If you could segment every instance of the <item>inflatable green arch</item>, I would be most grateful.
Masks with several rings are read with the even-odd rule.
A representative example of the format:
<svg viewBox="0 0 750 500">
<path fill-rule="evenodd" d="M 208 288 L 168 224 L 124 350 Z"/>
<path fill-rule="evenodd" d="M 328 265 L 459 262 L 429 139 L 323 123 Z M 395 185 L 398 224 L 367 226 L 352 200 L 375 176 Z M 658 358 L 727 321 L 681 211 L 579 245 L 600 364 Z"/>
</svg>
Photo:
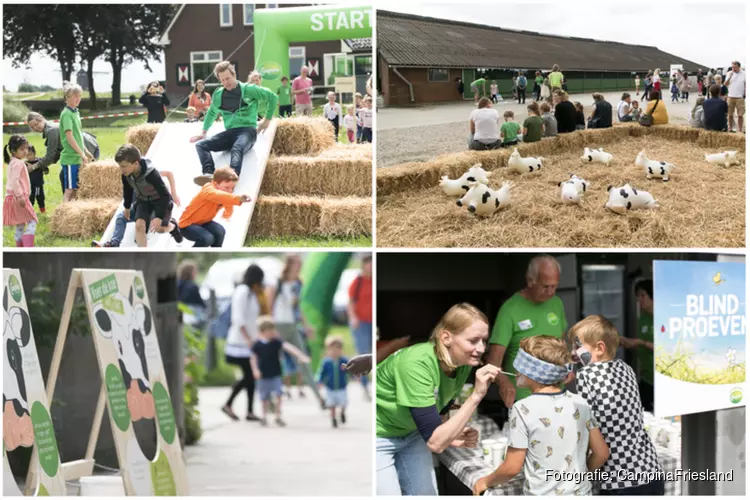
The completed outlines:
<svg viewBox="0 0 750 500">
<path fill-rule="evenodd" d="M 309 42 L 372 37 L 373 8 L 364 6 L 328 5 L 324 6 L 271 9 L 261 9 L 254 12 L 255 35 L 255 69 L 260 72 L 263 78 L 263 86 L 275 92 L 280 84 L 280 78 L 284 75 L 289 76 L 289 42 Z"/>
</svg>

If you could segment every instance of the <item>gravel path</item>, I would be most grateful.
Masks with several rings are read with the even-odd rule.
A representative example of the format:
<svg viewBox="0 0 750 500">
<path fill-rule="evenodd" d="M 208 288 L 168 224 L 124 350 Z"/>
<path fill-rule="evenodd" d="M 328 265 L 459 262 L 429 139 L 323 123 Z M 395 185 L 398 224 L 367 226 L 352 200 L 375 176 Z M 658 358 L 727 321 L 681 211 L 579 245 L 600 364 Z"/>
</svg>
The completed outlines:
<svg viewBox="0 0 750 500">
<path fill-rule="evenodd" d="M 462 151 L 467 148 L 468 133 L 465 122 L 456 122 L 447 124 L 431 125 L 406 129 L 377 130 L 377 167 L 386 167 L 407 162 L 426 161 L 440 154 Z"/>
</svg>

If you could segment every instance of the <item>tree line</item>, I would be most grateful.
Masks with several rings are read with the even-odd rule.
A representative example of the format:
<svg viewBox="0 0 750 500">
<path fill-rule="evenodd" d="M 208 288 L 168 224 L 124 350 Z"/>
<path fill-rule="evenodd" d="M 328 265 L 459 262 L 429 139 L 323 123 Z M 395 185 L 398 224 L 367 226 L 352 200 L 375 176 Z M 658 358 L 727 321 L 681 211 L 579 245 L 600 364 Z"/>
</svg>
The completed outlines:
<svg viewBox="0 0 750 500">
<path fill-rule="evenodd" d="M 140 60 L 150 70 L 148 60 L 161 60 L 162 47 L 157 44 L 178 6 L 158 4 L 110 4 L 104 5 L 58 4 L 6 4 L 3 10 L 3 32 L 4 54 L 16 68 L 28 66 L 32 54 L 42 52 L 56 60 L 60 68 L 62 81 L 71 81 L 77 61 L 86 71 L 92 108 L 96 108 L 93 62 L 103 57 L 111 65 L 113 81 L 111 101 L 114 106 L 121 105 L 121 83 L 123 67 Z"/>
</svg>

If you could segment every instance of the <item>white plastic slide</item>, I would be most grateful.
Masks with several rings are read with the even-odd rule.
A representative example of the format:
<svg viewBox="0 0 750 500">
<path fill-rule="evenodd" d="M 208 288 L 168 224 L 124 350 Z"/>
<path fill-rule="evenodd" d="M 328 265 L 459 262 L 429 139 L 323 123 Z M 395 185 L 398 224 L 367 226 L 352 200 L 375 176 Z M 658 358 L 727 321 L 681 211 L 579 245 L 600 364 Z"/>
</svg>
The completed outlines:
<svg viewBox="0 0 750 500">
<path fill-rule="evenodd" d="M 190 138 L 201 133 L 202 123 L 163 123 L 146 156 L 159 171 L 170 171 L 174 176 L 177 194 L 181 202 L 181 206 L 175 206 L 172 215 L 178 221 L 183 210 L 201 189 L 194 181 L 195 177 L 201 175 L 202 169 L 194 143 L 190 143 Z M 219 212 L 214 220 L 223 225 L 226 230 L 223 248 L 243 248 L 254 207 L 257 199 L 276 130 L 277 120 L 273 120 L 267 129 L 258 135 L 255 145 L 244 157 L 239 181 L 235 189 L 235 194 L 246 194 L 253 198 L 251 202 L 234 207 L 233 216 L 228 220 L 223 218 L 223 209 Z M 193 247 L 193 242 L 186 240 L 178 245 L 169 234 L 148 233 L 148 247 L 157 248 L 176 248 Z M 136 247 L 135 238 L 135 224 L 128 222 L 121 247 Z M 101 243 L 109 241 L 114 233 L 117 216 L 125 209 L 121 204 L 108 226 L 102 238 Z M 212 153 L 216 168 L 229 165 L 230 156 L 228 152 Z M 215 123 L 206 136 L 210 137 L 224 130 L 223 123 Z"/>
</svg>

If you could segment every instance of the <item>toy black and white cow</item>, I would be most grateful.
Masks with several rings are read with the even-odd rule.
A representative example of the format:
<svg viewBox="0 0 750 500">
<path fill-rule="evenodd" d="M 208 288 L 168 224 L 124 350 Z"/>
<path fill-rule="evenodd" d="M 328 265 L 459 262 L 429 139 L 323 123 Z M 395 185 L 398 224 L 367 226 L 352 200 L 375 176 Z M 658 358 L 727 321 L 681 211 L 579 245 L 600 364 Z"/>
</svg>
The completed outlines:
<svg viewBox="0 0 750 500">
<path fill-rule="evenodd" d="M 469 189 L 469 182 L 477 182 L 486 185 L 490 182 L 488 178 L 491 174 L 483 169 L 481 164 L 475 164 L 459 178 L 454 180 L 449 179 L 448 176 L 443 176 L 440 181 L 440 185 L 444 191 L 446 195 L 455 197 L 464 195 Z"/>
<path fill-rule="evenodd" d="M 638 155 L 635 161 L 635 165 L 645 169 L 647 179 L 660 178 L 666 183 L 669 179 L 669 175 L 672 169 L 676 168 L 676 165 L 661 161 L 651 160 L 646 157 L 645 150 L 642 150 Z"/>
<path fill-rule="evenodd" d="M 614 159 L 612 154 L 604 152 L 602 147 L 598 150 L 594 149 L 585 148 L 583 154 L 580 159 L 581 159 L 582 163 L 601 163 L 607 166 L 609 166 Z"/>
<path fill-rule="evenodd" d="M 705 154 L 705 158 L 708 163 L 718 165 L 723 165 L 728 168 L 731 165 L 740 163 L 737 157 L 737 151 L 725 151 L 725 152 L 713 154 Z"/>
<path fill-rule="evenodd" d="M 505 181 L 499 190 L 493 190 L 487 186 L 476 182 L 471 183 L 469 191 L 463 197 L 457 201 L 458 207 L 467 206 L 468 210 L 476 215 L 485 216 L 491 215 L 497 211 L 510 205 L 510 192 L 513 186 L 512 182 Z"/>
<path fill-rule="evenodd" d="M 620 214 L 625 214 L 628 210 L 641 209 L 654 209 L 659 207 L 658 203 L 651 194 L 645 191 L 639 190 L 626 183 L 624 186 L 618 187 L 609 186 L 607 189 L 609 193 L 609 199 L 605 207 L 614 212 Z"/>
<path fill-rule="evenodd" d="M 539 158 L 532 157 L 522 158 L 516 147 L 508 160 L 508 168 L 512 171 L 522 174 L 531 172 L 540 171 L 542 167 L 543 157 L 537 157 Z"/>
<path fill-rule="evenodd" d="M 564 204 L 577 204 L 581 206 L 583 205 L 583 197 L 590 184 L 589 182 L 573 174 L 571 174 L 570 178 L 566 181 L 558 183 L 561 188 L 561 198 Z"/>
<path fill-rule="evenodd" d="M 12 451 L 19 446 L 26 447 L 32 446 L 34 441 L 33 427 L 30 416 L 25 379 L 23 371 L 23 362 L 22 349 L 27 346 L 31 338 L 31 325 L 28 313 L 19 307 L 9 307 L 8 288 L 4 292 L 3 305 L 4 321 L 3 344 L 3 426 L 5 447 L 7 451 Z"/>
</svg>

